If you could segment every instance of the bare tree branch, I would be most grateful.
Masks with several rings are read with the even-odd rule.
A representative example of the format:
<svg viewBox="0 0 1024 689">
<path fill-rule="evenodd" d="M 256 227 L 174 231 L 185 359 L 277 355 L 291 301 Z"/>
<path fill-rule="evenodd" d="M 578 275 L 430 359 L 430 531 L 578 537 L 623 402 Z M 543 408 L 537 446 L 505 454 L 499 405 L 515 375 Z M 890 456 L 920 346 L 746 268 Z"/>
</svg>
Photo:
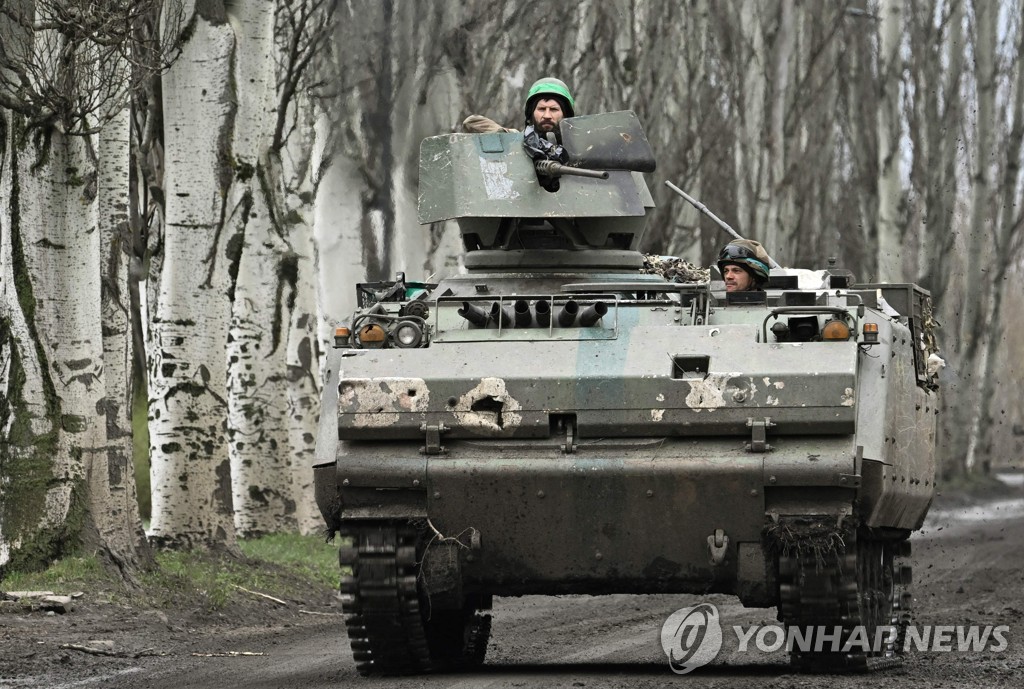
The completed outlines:
<svg viewBox="0 0 1024 689">
<path fill-rule="evenodd" d="M 0 20 L 9 23 L 11 40 L 0 43 L 0 104 L 27 117 L 29 129 L 54 127 L 68 135 L 87 136 L 95 133 L 126 104 L 130 96 L 149 75 L 163 73 L 175 56 L 163 47 L 175 43 L 167 40 L 140 41 L 139 27 L 168 8 L 161 20 L 166 33 L 177 36 L 182 15 L 181 1 L 142 0 L 39 0 L 33 3 L 21 2 L 4 3 L 0 9 Z M 125 61 L 133 67 L 128 75 L 119 68 Z"/>
</svg>

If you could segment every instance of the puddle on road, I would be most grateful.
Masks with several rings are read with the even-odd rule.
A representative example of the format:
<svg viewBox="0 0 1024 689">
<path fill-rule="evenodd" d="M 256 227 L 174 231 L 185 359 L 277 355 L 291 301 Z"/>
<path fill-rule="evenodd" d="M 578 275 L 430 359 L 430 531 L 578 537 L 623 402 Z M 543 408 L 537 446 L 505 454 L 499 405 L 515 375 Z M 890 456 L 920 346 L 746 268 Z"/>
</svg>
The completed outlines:
<svg viewBox="0 0 1024 689">
<path fill-rule="evenodd" d="M 994 502 L 985 505 L 952 509 L 931 510 L 926 521 L 932 524 L 945 524 L 961 522 L 984 522 L 1016 518 L 1024 516 L 1024 498 Z"/>
<path fill-rule="evenodd" d="M 1024 486 L 1024 473 L 997 473 L 996 477 L 1001 481 L 1009 486 L 1020 487 Z"/>
<path fill-rule="evenodd" d="M 1024 517 L 1024 498 L 1016 498 L 991 502 L 986 504 L 966 507 L 931 510 L 926 519 L 925 528 L 940 526 L 951 526 L 959 523 L 963 524 L 1013 519 Z M 999 473 L 995 476 L 1004 483 L 1010 486 L 1024 486 L 1024 473 Z"/>
</svg>

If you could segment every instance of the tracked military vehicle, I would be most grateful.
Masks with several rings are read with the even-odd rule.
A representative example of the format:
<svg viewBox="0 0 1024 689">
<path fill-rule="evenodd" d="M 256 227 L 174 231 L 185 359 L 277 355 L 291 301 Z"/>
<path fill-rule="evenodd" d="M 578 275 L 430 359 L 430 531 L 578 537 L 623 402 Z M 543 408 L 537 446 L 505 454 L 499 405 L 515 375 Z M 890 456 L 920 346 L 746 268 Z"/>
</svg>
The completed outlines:
<svg viewBox="0 0 1024 689">
<path fill-rule="evenodd" d="M 421 145 L 419 215 L 422 224 L 456 219 L 465 245 L 465 273 L 428 284 L 398 280 L 358 286 L 360 303 L 351 320 L 339 326 L 328 364 L 315 466 L 317 501 L 330 530 L 340 536 L 341 590 L 353 655 L 363 674 L 413 673 L 472 666 L 485 659 L 492 597 L 531 594 L 732 593 L 747 607 L 778 607 L 780 619 L 793 628 L 817 628 L 842 642 L 793 649 L 798 666 L 827 670 L 886 666 L 898 658 L 900 629 L 910 616 L 909 534 L 921 526 L 933 494 L 936 391 L 929 370 L 929 294 L 912 285 L 859 285 L 843 270 L 773 270 L 764 292 L 727 293 L 721 280 L 685 284 L 642 272 L 638 248 L 653 201 L 642 175 L 655 162 L 635 114 L 624 112 L 565 119 L 560 131 L 569 159 L 565 166 L 537 165 L 517 132 L 429 137 Z M 860 624 L 872 635 L 870 647 L 846 644 Z"/>
</svg>

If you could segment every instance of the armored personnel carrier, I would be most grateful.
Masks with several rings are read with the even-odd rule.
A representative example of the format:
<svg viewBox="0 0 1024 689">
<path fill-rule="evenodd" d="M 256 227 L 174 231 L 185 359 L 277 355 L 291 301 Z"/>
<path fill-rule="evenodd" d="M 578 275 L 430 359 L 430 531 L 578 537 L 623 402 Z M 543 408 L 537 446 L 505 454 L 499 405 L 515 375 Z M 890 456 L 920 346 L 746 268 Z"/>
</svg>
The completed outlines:
<svg viewBox="0 0 1024 689">
<path fill-rule="evenodd" d="M 774 270 L 764 292 L 726 293 L 723 282 L 681 283 L 640 272 L 644 257 L 637 251 L 653 201 L 640 172 L 654 170 L 654 157 L 633 112 L 566 118 L 560 127 L 568 166 L 536 165 L 518 133 L 454 134 L 428 138 L 421 145 L 419 215 L 422 224 L 457 219 L 465 246 L 465 272 L 431 284 L 397 281 L 359 285 L 359 309 L 338 330 L 328 363 L 315 466 L 317 501 L 329 529 L 340 536 L 341 589 L 353 656 L 363 674 L 413 673 L 472 666 L 483 661 L 490 629 L 492 597 L 530 594 L 721 593 L 736 595 L 745 606 L 778 608 L 780 619 L 803 634 L 825 634 L 825 643 L 794 647 L 793 663 L 816 670 L 881 667 L 896 661 L 910 612 L 909 534 L 920 527 L 933 495 L 936 393 L 928 368 L 930 296 L 912 284 L 858 285 L 842 270 Z M 870 635 L 870 644 L 850 644 L 860 627 Z"/>
</svg>

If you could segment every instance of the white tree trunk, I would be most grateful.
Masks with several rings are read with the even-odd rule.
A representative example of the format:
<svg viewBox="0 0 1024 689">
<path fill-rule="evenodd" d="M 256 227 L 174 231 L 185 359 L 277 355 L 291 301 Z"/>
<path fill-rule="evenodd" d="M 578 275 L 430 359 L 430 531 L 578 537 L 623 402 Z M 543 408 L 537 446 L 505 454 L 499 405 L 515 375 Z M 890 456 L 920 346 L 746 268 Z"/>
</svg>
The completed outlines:
<svg viewBox="0 0 1024 689">
<path fill-rule="evenodd" d="M 22 123 L 22 119 L 0 108 L 2 139 L 0 161 L 0 205 L 0 436 L 3 440 L 4 453 L 0 458 L 0 569 L 19 558 L 19 552 L 27 543 L 31 548 L 39 531 L 48 526 L 61 524 L 68 508 L 67 493 L 60 482 L 48 487 L 52 461 L 56 461 L 56 448 L 60 422 L 49 373 L 38 338 L 34 316 L 34 276 L 27 269 L 25 240 L 21 228 L 22 173 L 26 165 L 20 161 L 14 138 Z M 20 153 L 32 156 L 30 148 Z"/>
<path fill-rule="evenodd" d="M 878 75 L 882 97 L 879 104 L 877 124 L 878 140 L 878 191 L 879 201 L 877 227 L 878 243 L 878 280 L 885 282 L 903 282 L 902 251 L 902 229 L 900 221 L 900 202 L 902 194 L 902 183 L 900 177 L 900 102 L 901 58 L 900 53 L 902 0 L 880 0 L 879 12 L 881 16 L 879 50 Z"/>
<path fill-rule="evenodd" d="M 226 148 L 234 106 L 230 69 L 235 33 L 222 17 L 211 20 L 199 13 L 192 18 L 192 31 L 177 61 L 163 78 L 166 207 L 163 262 L 155 311 L 151 313 L 153 350 L 150 365 L 150 428 L 153 509 L 152 534 L 157 541 L 173 545 L 233 545 L 235 536 L 232 513 L 230 469 L 225 438 L 225 424 L 227 401 L 225 348 L 230 314 L 227 239 L 223 232 L 224 198 L 230 180 L 224 180 Z"/>
<path fill-rule="evenodd" d="M 690 95 L 699 92 L 707 76 L 704 53 L 706 49 L 708 25 L 708 11 L 706 0 L 698 0 L 693 8 L 681 19 L 686 22 L 687 30 L 685 35 L 689 37 L 684 46 L 685 64 L 679 71 L 679 95 L 668 100 L 665 109 L 661 137 L 664 147 L 671 146 L 675 129 L 670 123 L 685 123 L 684 133 L 691 145 L 686 152 L 686 172 L 689 189 L 685 189 L 693 198 L 701 199 L 703 178 L 699 159 L 702 143 L 700 132 L 700 101 Z M 681 256 L 696 263 L 701 261 L 702 248 L 701 213 L 689 203 L 680 198 L 672 200 L 679 210 L 673 219 L 674 229 L 671 233 L 667 249 L 668 254 Z"/>
<path fill-rule="evenodd" d="M 0 221 L 0 322 L 0 380 L 2 431 L 0 442 L 0 568 L 13 560 L 23 569 L 48 566 L 53 558 L 73 550 L 105 553 L 129 578 L 147 554 L 137 507 L 131 453 L 131 429 L 127 419 L 129 360 L 127 307 L 117 302 L 118 290 L 127 283 L 117 233 L 123 227 L 127 209 L 128 111 L 113 97 L 74 124 L 85 128 L 110 121 L 101 134 L 66 135 L 67 112 L 27 129 L 28 118 L 0 113 L 0 189 L 3 200 Z M 34 30 L 35 52 L 19 56 L 24 64 L 67 84 L 65 95 L 69 100 L 122 85 L 125 66 L 102 62 L 92 45 L 61 45 L 66 37 L 48 29 Z"/>
<path fill-rule="evenodd" d="M 60 533 L 48 547 L 59 547 L 58 542 L 75 540 L 89 515 L 85 510 L 87 498 L 86 467 L 98 453 L 105 452 L 104 418 L 100 411 L 105 396 L 102 339 L 100 327 L 99 242 L 95 209 L 95 179 L 88 160 L 85 141 L 53 133 L 42 166 L 34 166 L 36 151 L 31 147 L 18 156 L 15 173 L 18 181 L 17 232 L 23 271 L 14 283 L 23 309 L 28 332 L 22 335 L 20 363 L 37 355 L 40 362 L 41 389 L 21 389 L 21 399 L 27 401 L 26 392 L 36 398 L 23 409 L 15 409 L 15 418 L 29 416 L 35 446 L 15 442 L 15 452 L 24 451 L 21 459 L 33 465 L 21 469 L 50 477 L 43 483 L 45 494 L 20 495 L 14 500 L 27 510 L 20 519 L 36 519 L 36 532 L 52 531 L 48 538 Z"/>
<path fill-rule="evenodd" d="M 988 404 L 991 400 L 979 398 L 989 353 L 987 339 L 995 336 L 986 323 L 990 298 L 988 280 L 993 268 L 989 246 L 997 220 L 993 202 L 995 197 L 994 185 L 997 157 L 995 144 L 998 127 L 995 105 L 998 73 L 996 68 L 998 7 L 984 0 L 976 0 L 974 4 L 976 29 L 975 38 L 976 89 L 977 106 L 974 166 L 971 182 L 971 219 L 967 228 L 966 283 L 962 312 L 961 335 L 968 344 L 959 363 L 960 385 L 979 403 L 970 404 L 970 437 L 964 462 L 967 470 L 971 471 L 976 463 L 983 404 Z"/>
<path fill-rule="evenodd" d="M 236 207 L 236 214 L 248 215 L 247 221 L 234 216 L 229 219 L 229 228 L 243 238 L 228 341 L 228 423 L 235 522 L 239 535 L 253 536 L 296 528 L 294 517 L 295 504 L 290 490 L 289 449 L 285 368 L 288 323 L 286 274 L 293 273 L 294 263 L 287 246 L 270 226 L 270 215 L 262 190 L 249 188 L 253 193 L 244 209 Z"/>
<path fill-rule="evenodd" d="M 296 266 L 296 282 L 294 288 L 294 303 L 289 318 L 286 355 L 289 452 L 292 494 L 295 505 L 294 519 L 301 533 L 314 533 L 323 523 L 315 503 L 312 468 L 314 461 L 316 427 L 318 426 L 321 389 L 320 347 L 317 336 L 315 254 L 312 227 L 304 223 L 302 227 L 293 227 L 292 248 Z"/>
<path fill-rule="evenodd" d="M 346 156 L 339 155 L 327 170 L 316 197 L 314 213 L 314 233 L 319 252 L 319 268 L 318 275 L 323 317 L 320 338 L 323 343 L 331 341 L 335 325 L 350 318 L 356 306 L 355 283 L 367 280 L 362 258 L 364 240 L 361 224 L 361 204 L 357 195 L 351 191 L 360 187 L 357 163 Z"/>
<path fill-rule="evenodd" d="M 762 13 L 768 10 L 760 4 L 740 1 L 738 7 L 740 27 L 739 46 L 740 60 L 737 66 L 740 82 L 736 87 L 739 126 L 735 152 L 737 214 L 740 226 L 735 229 L 742 235 L 749 238 L 761 238 L 766 228 L 767 170 L 762 136 L 765 128 L 766 90 L 766 49 L 763 36 Z"/>
<path fill-rule="evenodd" d="M 301 533 L 314 533 L 322 527 L 322 518 L 315 504 L 312 468 L 314 462 L 315 438 L 318 425 L 321 390 L 321 358 L 323 347 L 318 337 L 318 320 L 317 259 L 313 225 L 314 211 L 313 200 L 321 180 L 316 149 L 315 115 L 313 104 L 301 97 L 291 110 L 297 121 L 293 134 L 280 154 L 280 165 L 271 166 L 282 185 L 291 255 L 294 259 L 295 279 L 285 302 L 289 305 L 286 350 L 288 429 L 292 496 L 295 503 L 295 520 Z"/>
<path fill-rule="evenodd" d="M 775 42 L 773 60 L 774 73 L 773 77 L 767 166 L 770 171 L 769 180 L 765 190 L 766 196 L 765 225 L 760 231 L 764 244 L 776 259 L 792 254 L 795 248 L 789 246 L 791 213 L 787 212 L 787 195 L 782 186 L 788 163 L 785 122 L 788 106 L 791 101 L 790 78 L 794 70 L 793 57 L 796 27 L 795 26 L 793 0 L 780 0 L 778 26 Z"/>
<path fill-rule="evenodd" d="M 278 185 L 264 159 L 273 135 L 275 94 L 273 4 L 250 3 L 231 8 L 236 38 L 234 55 L 235 83 L 247 85 L 236 93 L 238 106 L 230 141 L 236 172 L 229 196 L 231 209 L 225 225 L 240 253 L 233 297 L 231 326 L 227 342 L 228 366 L 228 426 L 235 525 L 240 535 L 252 536 L 297 528 L 291 482 L 285 367 L 288 317 L 285 301 L 289 276 L 293 274 L 294 259 L 282 234 L 280 208 L 274 195 Z"/>
<path fill-rule="evenodd" d="M 995 445 L 996 410 L 1007 408 L 996 399 L 997 384 L 1005 380 L 999 367 L 1007 364 L 1000 351 L 1008 345 L 1006 334 L 1010 329 L 1012 319 L 1003 319 L 1003 301 L 1008 295 L 1007 275 L 1018 262 L 1013 245 L 1015 236 L 1024 222 L 1024 215 L 1018 202 L 1021 172 L 1019 162 L 1024 151 L 1024 30 L 1024 5 L 1019 10 L 1017 29 L 1016 56 L 1009 75 L 1013 84 L 1012 106 L 1003 141 L 1000 146 L 1002 174 L 999 186 L 994 192 L 1001 200 L 994 219 L 997 229 L 994 254 L 986 275 L 991 282 L 992 292 L 986 330 L 990 332 L 982 359 L 984 365 L 980 396 L 982 403 L 977 439 L 987 461 L 994 464 L 999 455 Z"/>
<path fill-rule="evenodd" d="M 150 563 L 151 559 L 139 512 L 133 461 L 132 396 L 132 342 L 129 285 L 132 248 L 128 223 L 130 144 L 129 109 L 125 108 L 105 125 L 98 137 L 97 201 L 100 244 L 99 273 L 102 277 L 101 290 L 104 376 L 106 396 L 101 407 L 105 416 L 106 452 L 96 454 L 89 470 L 90 506 L 102 543 L 112 559 L 125 571 Z"/>
</svg>

